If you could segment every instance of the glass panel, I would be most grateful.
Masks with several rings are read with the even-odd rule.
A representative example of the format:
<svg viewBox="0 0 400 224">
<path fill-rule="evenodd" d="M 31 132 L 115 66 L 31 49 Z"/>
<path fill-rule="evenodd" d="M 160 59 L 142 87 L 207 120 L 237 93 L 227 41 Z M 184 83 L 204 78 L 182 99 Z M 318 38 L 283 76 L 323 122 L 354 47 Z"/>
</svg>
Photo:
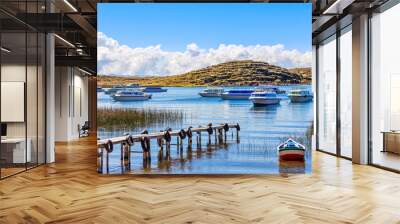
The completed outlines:
<svg viewBox="0 0 400 224">
<path fill-rule="evenodd" d="M 341 138 L 341 155 L 351 158 L 352 156 L 352 37 L 351 26 L 342 31 L 340 39 L 340 104 Z"/>
<path fill-rule="evenodd" d="M 398 54 L 400 51 L 400 43 L 399 45 L 400 34 L 398 31 L 398 21 L 400 21 L 400 5 L 397 5 L 392 8 L 380 14 L 374 15 L 371 21 L 372 29 L 372 75 L 371 79 L 372 95 L 371 105 L 372 111 L 371 116 L 372 126 L 371 124 L 372 144 L 372 163 L 398 170 L 400 170 L 400 107 L 398 98 L 400 94 L 400 66 Z"/>
<path fill-rule="evenodd" d="M 38 51 L 37 47 L 38 43 L 38 37 L 36 32 L 27 33 L 28 42 L 27 69 L 27 97 L 26 101 L 27 105 L 27 149 L 31 151 L 30 156 L 30 160 L 27 167 L 33 167 L 37 165 L 38 155 L 38 143 L 37 139 L 38 125 L 38 118 L 37 120 L 38 112 L 37 102 L 38 94 L 37 82 L 38 78 L 38 66 L 37 68 L 38 60 Z"/>
<path fill-rule="evenodd" d="M 37 166 L 38 162 L 38 96 L 38 62 L 39 64 L 38 51 L 39 40 L 38 33 L 34 30 L 27 30 L 27 80 L 26 84 L 27 88 L 26 100 L 27 108 L 27 151 L 31 150 L 30 156 L 31 156 L 30 160 L 27 164 L 28 168 Z M 32 2 L 27 2 L 26 13 L 38 13 L 39 7 L 37 0 Z M 32 23 L 36 23 L 38 21 L 32 21 L 38 17 L 33 17 L 31 20 Z"/>
<path fill-rule="evenodd" d="M 30 29 L 23 22 L 16 20 L 1 12 L 0 13 L 0 28 L 1 34 L 0 38 L 2 47 L 0 60 L 1 70 L 1 104 L 2 140 L 0 146 L 0 178 L 8 176 L 45 162 L 45 76 L 44 72 L 45 58 L 45 35 Z M 45 10 L 45 0 L 38 1 L 1 1 L 0 6 L 10 12 L 22 15 L 22 13 L 43 13 Z"/>
<path fill-rule="evenodd" d="M 45 106 L 45 61 L 46 57 L 45 50 L 45 35 L 40 33 L 39 32 L 38 39 L 39 37 L 38 46 L 38 77 L 37 82 L 38 80 L 38 106 L 37 104 L 38 110 L 38 164 L 42 164 L 45 163 Z"/>
<path fill-rule="evenodd" d="M 26 130 L 25 107 L 26 76 L 27 72 L 26 59 L 26 35 L 25 31 L 20 33 L 2 33 L 1 38 L 2 47 L 7 49 L 6 51 L 2 50 L 1 63 L 1 121 L 3 127 L 1 145 L 2 177 L 8 176 L 25 170 L 26 162 L 31 160 L 30 151 L 26 149 Z"/>
<path fill-rule="evenodd" d="M 319 46 L 318 51 L 318 109 L 317 107 L 318 113 L 318 144 L 319 149 L 336 154 L 336 40 L 336 36 L 333 36 Z"/>
</svg>

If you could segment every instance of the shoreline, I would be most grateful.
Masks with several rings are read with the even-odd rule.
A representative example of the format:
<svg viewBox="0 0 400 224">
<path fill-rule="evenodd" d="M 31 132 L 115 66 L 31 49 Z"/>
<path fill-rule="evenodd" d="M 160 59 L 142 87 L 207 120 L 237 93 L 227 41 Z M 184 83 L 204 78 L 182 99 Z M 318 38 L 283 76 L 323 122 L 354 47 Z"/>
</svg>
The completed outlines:
<svg viewBox="0 0 400 224">
<path fill-rule="evenodd" d="M 183 87 L 187 88 L 194 87 L 205 87 L 203 88 L 210 87 L 253 87 L 269 85 L 274 86 L 284 86 L 303 85 L 312 85 L 312 82 L 298 83 L 277 83 L 279 84 L 273 83 L 267 83 L 259 85 L 211 85 L 140 85 L 142 84 L 136 82 L 141 87 Z M 110 88 L 115 85 L 126 85 L 130 84 L 135 83 L 135 82 L 119 82 L 115 83 L 99 84 L 98 83 L 98 87 L 103 88 Z"/>
</svg>

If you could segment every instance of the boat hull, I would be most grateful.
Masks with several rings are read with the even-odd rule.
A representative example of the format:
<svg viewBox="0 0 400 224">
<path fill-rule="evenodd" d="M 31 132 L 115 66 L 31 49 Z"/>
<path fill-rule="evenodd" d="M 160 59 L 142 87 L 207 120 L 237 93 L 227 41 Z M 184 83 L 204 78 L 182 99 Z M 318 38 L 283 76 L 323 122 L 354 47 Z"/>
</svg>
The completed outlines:
<svg viewBox="0 0 400 224">
<path fill-rule="evenodd" d="M 275 105 L 280 103 L 280 99 L 278 98 L 258 98 L 250 97 L 251 102 L 252 101 L 254 105 L 258 106 L 271 105 Z"/>
<path fill-rule="evenodd" d="M 109 95 L 114 94 L 119 90 L 113 89 L 106 89 L 105 88 L 104 93 Z"/>
<path fill-rule="evenodd" d="M 283 150 L 280 150 L 279 152 L 279 156 L 280 160 L 296 161 L 300 160 L 304 160 L 304 150 L 296 149 L 285 150 L 287 149 Z"/>
<path fill-rule="evenodd" d="M 222 99 L 227 100 L 248 100 L 250 96 L 251 95 L 232 95 L 222 94 Z"/>
<path fill-rule="evenodd" d="M 167 92 L 167 89 L 159 88 L 142 88 L 141 90 L 144 92 L 152 93 Z"/>
<path fill-rule="evenodd" d="M 200 92 L 199 95 L 203 97 L 221 97 L 222 94 L 220 93 L 210 93 Z"/>
<path fill-rule="evenodd" d="M 291 102 L 298 103 L 305 102 L 309 102 L 313 100 L 313 96 L 288 96 Z"/>
<path fill-rule="evenodd" d="M 149 100 L 151 97 L 151 95 L 143 96 L 119 96 L 115 95 L 111 97 L 116 101 L 142 101 Z"/>
</svg>

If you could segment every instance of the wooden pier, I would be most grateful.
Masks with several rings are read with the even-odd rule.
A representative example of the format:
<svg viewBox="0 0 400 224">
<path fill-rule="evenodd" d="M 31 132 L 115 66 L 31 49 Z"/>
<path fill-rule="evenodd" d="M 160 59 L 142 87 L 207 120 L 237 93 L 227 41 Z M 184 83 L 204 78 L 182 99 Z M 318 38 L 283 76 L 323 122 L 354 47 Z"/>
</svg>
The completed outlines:
<svg viewBox="0 0 400 224">
<path fill-rule="evenodd" d="M 238 143 L 239 141 L 240 124 L 226 124 L 212 125 L 211 123 L 205 126 L 193 127 L 189 127 L 186 129 L 176 130 L 168 129 L 158 132 L 150 133 L 146 130 L 142 131 L 140 134 L 132 135 L 127 134 L 123 136 L 116 137 L 108 139 L 98 140 L 97 146 L 98 150 L 98 172 L 103 174 L 104 152 L 106 156 L 106 172 L 109 173 L 109 153 L 113 152 L 114 146 L 120 144 L 121 156 L 121 171 L 130 170 L 131 149 L 135 143 L 139 143 L 141 147 L 143 155 L 143 166 L 146 167 L 151 164 L 151 140 L 156 139 L 159 150 L 159 159 L 162 159 L 164 148 L 165 145 L 166 157 L 170 158 L 171 143 L 176 136 L 176 144 L 178 152 L 183 150 L 183 140 L 187 138 L 188 144 L 188 150 L 192 150 L 193 138 L 194 136 L 196 140 L 196 147 L 200 150 L 202 141 L 201 138 L 204 131 L 208 136 L 208 144 L 212 143 L 213 135 L 215 144 L 227 142 L 227 132 L 232 129 L 236 129 L 236 139 Z"/>
</svg>

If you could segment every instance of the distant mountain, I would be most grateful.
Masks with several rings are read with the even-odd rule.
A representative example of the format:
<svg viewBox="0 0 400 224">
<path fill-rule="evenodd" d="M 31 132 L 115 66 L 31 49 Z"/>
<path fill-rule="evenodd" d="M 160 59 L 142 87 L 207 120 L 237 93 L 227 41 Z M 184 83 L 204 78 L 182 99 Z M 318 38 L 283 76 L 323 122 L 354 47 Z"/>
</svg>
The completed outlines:
<svg viewBox="0 0 400 224">
<path fill-rule="evenodd" d="M 251 86 L 263 84 L 275 84 L 277 85 L 288 84 L 311 83 L 311 68 L 298 68 L 288 69 L 284 68 L 264 62 L 247 60 L 243 61 L 233 61 L 210 66 L 205 68 L 178 75 L 161 77 L 151 77 L 141 78 L 136 76 L 126 77 L 104 76 L 99 75 L 98 80 L 99 86 L 109 86 L 117 84 L 137 83 L 141 85 L 166 86 Z"/>
<path fill-rule="evenodd" d="M 298 74 L 302 76 L 303 80 L 303 82 L 307 83 L 311 83 L 312 79 L 312 77 L 311 68 L 309 67 L 307 68 L 296 68 L 288 69 L 290 72 Z"/>
</svg>

